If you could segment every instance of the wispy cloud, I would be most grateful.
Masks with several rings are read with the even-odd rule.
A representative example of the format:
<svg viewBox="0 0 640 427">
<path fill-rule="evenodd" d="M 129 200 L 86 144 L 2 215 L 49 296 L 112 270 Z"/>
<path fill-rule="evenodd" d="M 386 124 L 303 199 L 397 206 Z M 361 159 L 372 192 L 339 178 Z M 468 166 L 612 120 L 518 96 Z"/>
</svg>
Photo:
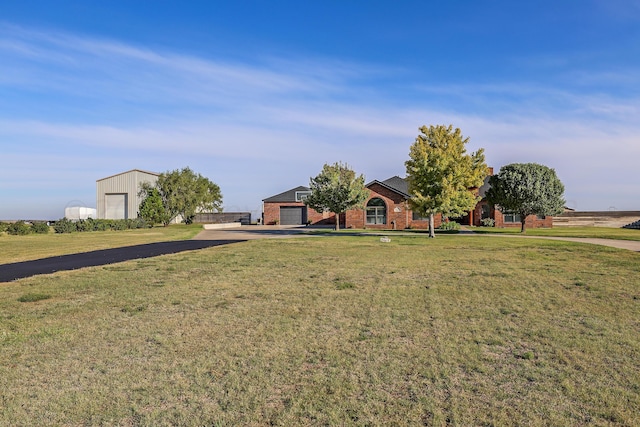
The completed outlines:
<svg viewBox="0 0 640 427">
<path fill-rule="evenodd" d="M 312 69 L 312 65 L 291 67 L 287 61 L 236 63 L 220 60 L 210 60 L 168 52 L 160 52 L 112 41 L 89 39 L 66 34 L 44 33 L 5 25 L 0 28 L 0 51 L 7 60 L 18 64 L 32 72 L 30 81 L 23 81 L 24 84 L 51 85 L 52 90 L 65 90 L 73 95 L 119 97 L 125 99 L 135 98 L 140 102 L 156 102 L 163 99 L 168 105 L 186 102 L 199 104 L 232 106 L 248 100 L 255 100 L 267 96 L 286 96 L 290 94 L 309 96 L 341 91 L 345 86 L 336 84 L 336 80 L 342 82 L 349 77 L 348 67 Z"/>
<path fill-rule="evenodd" d="M 83 194 L 63 194 L 60 199 L 93 199 L 95 179 L 135 167 L 161 171 L 189 165 L 221 184 L 227 205 L 256 206 L 262 198 L 305 182 L 326 162 L 345 161 L 375 180 L 397 174 L 403 175 L 407 152 L 421 125 L 453 123 L 471 138 L 471 151 L 484 147 L 490 164 L 497 167 L 505 163 L 535 161 L 553 166 L 566 182 L 568 197 L 583 198 L 589 189 L 633 180 L 640 151 L 639 95 L 603 92 L 598 82 L 588 90 L 537 81 L 511 81 L 459 84 L 410 80 L 410 70 L 348 62 L 333 58 L 249 58 L 243 62 L 201 57 L 70 34 L 36 31 L 5 24 L 0 26 L 0 89 L 13 95 L 0 101 L 0 142 L 13 150 L 3 158 L 12 160 L 11 167 L 0 169 L 0 191 L 9 191 L 18 171 L 37 169 L 40 177 L 49 173 L 64 182 L 85 182 Z M 592 200 L 581 200 L 581 206 L 597 208 L 602 204 L 640 208 L 640 189 L 631 189 L 609 202 L 611 194 L 590 196 Z M 617 75 L 620 84 L 633 79 L 632 70 L 621 70 Z M 392 88 L 378 89 L 378 81 L 393 81 Z M 603 74 L 593 81 L 607 80 Z M 34 186 L 34 198 L 41 191 Z M 586 77 L 581 85 L 590 85 Z"/>
</svg>

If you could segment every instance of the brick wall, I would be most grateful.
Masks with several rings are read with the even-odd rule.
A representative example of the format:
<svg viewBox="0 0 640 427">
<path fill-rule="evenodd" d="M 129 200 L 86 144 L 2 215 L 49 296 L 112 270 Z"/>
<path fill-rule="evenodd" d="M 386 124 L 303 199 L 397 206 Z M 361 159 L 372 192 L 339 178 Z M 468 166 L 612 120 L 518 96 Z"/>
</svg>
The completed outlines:
<svg viewBox="0 0 640 427">
<path fill-rule="evenodd" d="M 553 228 L 553 216 L 547 216 L 542 219 L 538 219 L 536 215 L 528 215 L 525 220 L 525 228 Z M 520 222 L 504 222 L 504 216 L 499 210 L 495 209 L 494 211 L 495 227 L 501 228 L 518 227 L 522 227 Z"/>
<path fill-rule="evenodd" d="M 366 224 L 366 211 L 362 209 L 351 210 L 346 213 L 345 218 L 345 226 L 348 228 L 356 228 L 361 229 L 365 228 L 376 229 L 393 229 L 395 223 L 395 229 L 403 229 L 408 226 L 407 215 L 412 215 L 407 210 L 404 198 L 398 194 L 378 184 L 374 184 L 368 188 L 369 196 L 365 203 L 365 206 L 372 198 L 380 198 L 385 202 L 386 208 L 387 224 Z"/>
<path fill-rule="evenodd" d="M 412 220 L 413 215 L 405 198 L 397 193 L 378 184 L 374 184 L 368 188 L 370 194 L 364 206 L 373 198 L 380 198 L 385 202 L 386 208 L 387 224 L 366 224 L 366 211 L 362 209 L 349 210 L 345 215 L 345 224 L 347 228 L 365 229 L 395 229 L 400 230 L 408 228 L 428 229 L 429 225 L 428 220 Z M 441 215 L 436 215 L 434 219 L 435 227 L 439 227 L 441 223 Z"/>
<path fill-rule="evenodd" d="M 272 202 L 272 203 L 263 203 L 263 220 L 265 225 L 269 225 L 280 224 L 280 207 L 305 207 L 304 203 L 300 202 Z M 314 225 L 326 225 L 335 224 L 335 216 L 333 213 L 325 212 L 319 213 L 312 209 L 307 207 L 307 221 Z"/>
</svg>

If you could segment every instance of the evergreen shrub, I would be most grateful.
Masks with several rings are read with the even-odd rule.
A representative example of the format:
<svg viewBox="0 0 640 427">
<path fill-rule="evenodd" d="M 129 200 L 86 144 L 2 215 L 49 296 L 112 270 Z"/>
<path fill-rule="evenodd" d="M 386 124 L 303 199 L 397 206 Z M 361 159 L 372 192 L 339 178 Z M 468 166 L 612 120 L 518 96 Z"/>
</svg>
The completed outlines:
<svg viewBox="0 0 640 427">
<path fill-rule="evenodd" d="M 76 223 L 65 217 L 55 222 L 53 226 L 55 232 L 58 233 L 71 233 L 77 231 Z"/>
<path fill-rule="evenodd" d="M 31 227 L 31 231 L 36 234 L 47 234 L 50 232 L 50 228 L 48 224 L 45 222 L 35 222 L 37 223 L 33 223 Z"/>
<path fill-rule="evenodd" d="M 7 233 L 13 235 L 26 235 L 30 234 L 32 230 L 31 229 L 30 225 L 29 225 L 23 221 L 17 221 L 17 222 L 10 224 L 7 229 Z"/>
</svg>

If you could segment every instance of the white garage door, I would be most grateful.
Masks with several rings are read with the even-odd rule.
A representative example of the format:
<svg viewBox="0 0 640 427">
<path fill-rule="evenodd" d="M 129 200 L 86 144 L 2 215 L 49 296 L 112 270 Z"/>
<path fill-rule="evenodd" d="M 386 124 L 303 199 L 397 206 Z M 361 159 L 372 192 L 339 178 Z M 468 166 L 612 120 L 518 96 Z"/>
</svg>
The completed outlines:
<svg viewBox="0 0 640 427">
<path fill-rule="evenodd" d="M 106 206 L 105 219 L 125 219 L 128 217 L 127 212 L 127 194 L 106 194 Z"/>
</svg>

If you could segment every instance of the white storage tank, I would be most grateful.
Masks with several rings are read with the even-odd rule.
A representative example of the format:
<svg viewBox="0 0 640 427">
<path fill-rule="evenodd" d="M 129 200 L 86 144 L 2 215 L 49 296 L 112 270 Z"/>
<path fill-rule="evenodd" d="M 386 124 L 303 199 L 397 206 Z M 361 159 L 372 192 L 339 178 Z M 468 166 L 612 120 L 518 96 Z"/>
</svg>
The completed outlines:
<svg viewBox="0 0 640 427">
<path fill-rule="evenodd" d="M 79 207 L 66 207 L 65 210 L 65 214 L 64 216 L 68 219 L 72 221 L 85 220 L 89 218 L 97 219 L 97 211 L 95 208 Z"/>
</svg>

